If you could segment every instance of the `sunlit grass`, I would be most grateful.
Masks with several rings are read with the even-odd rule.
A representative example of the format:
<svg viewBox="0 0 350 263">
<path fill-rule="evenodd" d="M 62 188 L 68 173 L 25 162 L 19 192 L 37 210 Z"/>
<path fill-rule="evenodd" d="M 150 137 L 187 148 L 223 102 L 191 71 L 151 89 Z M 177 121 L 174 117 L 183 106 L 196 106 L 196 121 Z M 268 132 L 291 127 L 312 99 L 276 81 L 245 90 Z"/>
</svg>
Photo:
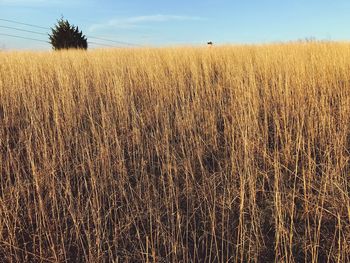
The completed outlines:
<svg viewBox="0 0 350 263">
<path fill-rule="evenodd" d="M 5 262 L 295 262 L 350 262 L 350 256 L 350 45 L 345 43 L 298 43 L 277 45 L 198 48 L 136 49 L 85 52 L 79 51 L 40 53 L 0 53 L 0 258 Z"/>
</svg>

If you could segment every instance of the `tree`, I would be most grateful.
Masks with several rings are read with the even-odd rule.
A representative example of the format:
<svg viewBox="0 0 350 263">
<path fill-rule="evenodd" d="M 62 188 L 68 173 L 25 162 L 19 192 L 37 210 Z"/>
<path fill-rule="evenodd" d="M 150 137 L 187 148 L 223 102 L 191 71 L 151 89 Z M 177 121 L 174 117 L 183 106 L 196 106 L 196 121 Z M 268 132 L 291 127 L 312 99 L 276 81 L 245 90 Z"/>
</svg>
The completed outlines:
<svg viewBox="0 0 350 263">
<path fill-rule="evenodd" d="M 56 50 L 65 49 L 75 48 L 78 49 L 87 49 L 88 45 L 86 36 L 81 32 L 77 26 L 71 25 L 68 21 L 61 18 L 57 23 L 54 28 L 51 28 L 52 32 L 49 36 L 50 42 L 52 46 L 52 48 Z"/>
</svg>

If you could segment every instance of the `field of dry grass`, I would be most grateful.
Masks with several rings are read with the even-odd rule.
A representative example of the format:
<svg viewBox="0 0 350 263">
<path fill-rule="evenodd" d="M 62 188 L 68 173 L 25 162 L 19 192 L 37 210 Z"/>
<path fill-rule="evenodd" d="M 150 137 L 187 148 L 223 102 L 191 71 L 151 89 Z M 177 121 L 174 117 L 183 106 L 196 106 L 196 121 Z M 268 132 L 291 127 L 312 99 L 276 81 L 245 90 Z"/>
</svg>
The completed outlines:
<svg viewBox="0 0 350 263">
<path fill-rule="evenodd" d="M 350 262 L 350 45 L 345 43 L 297 43 L 274 45 L 201 48 L 127 49 L 83 52 L 77 51 L 41 53 L 0 52 L 0 262 Z"/>
</svg>

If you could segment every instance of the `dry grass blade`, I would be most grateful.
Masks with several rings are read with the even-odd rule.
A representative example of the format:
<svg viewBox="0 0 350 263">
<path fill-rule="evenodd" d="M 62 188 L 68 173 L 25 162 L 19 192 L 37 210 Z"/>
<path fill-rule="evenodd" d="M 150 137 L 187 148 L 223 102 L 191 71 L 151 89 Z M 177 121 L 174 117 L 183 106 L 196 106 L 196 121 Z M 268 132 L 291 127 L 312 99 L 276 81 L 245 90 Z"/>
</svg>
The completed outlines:
<svg viewBox="0 0 350 263">
<path fill-rule="evenodd" d="M 0 258 L 5 262 L 284 262 L 350 262 L 350 153 L 350 45 L 346 43 L 294 43 L 259 46 L 236 46 L 201 48 L 129 49 L 90 52 L 68 51 L 45 53 L 0 53 Z"/>
</svg>

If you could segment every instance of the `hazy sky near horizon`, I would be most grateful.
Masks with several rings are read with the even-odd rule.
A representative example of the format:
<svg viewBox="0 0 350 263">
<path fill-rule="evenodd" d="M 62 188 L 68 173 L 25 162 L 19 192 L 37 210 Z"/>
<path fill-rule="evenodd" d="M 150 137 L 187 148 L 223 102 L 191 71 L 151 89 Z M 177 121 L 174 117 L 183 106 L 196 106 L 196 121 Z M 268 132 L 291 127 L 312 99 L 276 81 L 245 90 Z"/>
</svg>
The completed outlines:
<svg viewBox="0 0 350 263">
<path fill-rule="evenodd" d="M 350 40 L 350 0 L 296 0 L 292 1 L 270 0 L 186 0 L 169 1 L 153 0 L 132 0 L 126 1 L 98 0 L 0 0 L 0 49 L 51 49 L 48 43 L 12 37 L 8 35 L 30 38 L 47 41 L 47 35 L 37 34 L 50 32 L 46 28 L 52 27 L 62 15 L 73 24 L 78 26 L 91 42 L 114 46 L 124 46 L 115 42 L 91 39 L 91 36 L 136 44 L 157 46 L 168 45 L 191 45 L 204 44 L 208 41 L 221 44 L 232 43 L 261 43 L 296 40 L 311 37 L 318 39 L 335 40 Z M 37 28 L 9 22 L 3 20 L 11 20 L 40 26 L 45 28 Z M 90 47 L 104 47 L 97 44 L 91 44 Z M 34 32 L 21 31 L 16 29 L 26 30 Z"/>
</svg>

